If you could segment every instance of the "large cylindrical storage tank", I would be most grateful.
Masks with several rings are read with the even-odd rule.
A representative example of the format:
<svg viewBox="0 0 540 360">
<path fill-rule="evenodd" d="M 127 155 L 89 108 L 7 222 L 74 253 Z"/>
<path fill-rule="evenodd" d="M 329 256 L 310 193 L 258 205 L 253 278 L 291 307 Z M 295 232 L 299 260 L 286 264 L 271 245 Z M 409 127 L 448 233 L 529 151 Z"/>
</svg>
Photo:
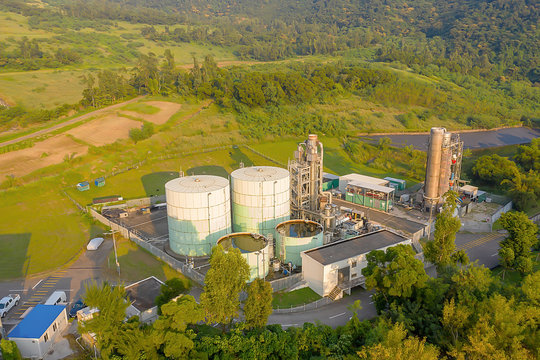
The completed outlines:
<svg viewBox="0 0 540 360">
<path fill-rule="evenodd" d="M 424 198 L 431 200 L 438 199 L 439 184 L 441 164 L 441 158 L 443 138 L 446 131 L 445 128 L 435 127 L 431 129 L 427 159 L 426 171 L 426 175 L 424 187 Z"/>
<path fill-rule="evenodd" d="M 303 251 L 309 250 L 316 247 L 322 246 L 324 241 L 324 235 L 322 225 L 316 222 L 307 220 L 290 220 L 280 223 L 276 228 L 277 236 L 276 240 L 275 253 L 280 260 L 285 263 L 291 263 L 297 266 L 301 266 L 302 262 L 300 254 Z"/>
<path fill-rule="evenodd" d="M 288 170 L 282 168 L 266 166 L 251 167 L 238 169 L 231 173 L 232 201 L 232 212 L 233 230 L 236 232 L 245 232 L 261 234 L 265 236 L 271 234 L 275 238 L 275 227 L 281 222 L 290 219 L 290 179 Z"/>
<path fill-rule="evenodd" d="M 235 248 L 239 249 L 242 255 L 246 260 L 250 268 L 250 282 L 257 278 L 264 278 L 268 274 L 270 261 L 270 245 L 268 240 L 262 235 L 244 232 L 239 233 L 234 233 L 224 236 L 217 241 L 217 243 L 222 245 L 225 251 L 231 248 Z"/>
<path fill-rule="evenodd" d="M 219 176 L 203 175 L 187 176 L 171 180 L 165 184 L 169 233 L 169 243 L 171 250 L 180 255 L 191 256 L 211 256 L 211 250 L 219 238 L 231 232 L 230 188 L 228 179 Z"/>
</svg>

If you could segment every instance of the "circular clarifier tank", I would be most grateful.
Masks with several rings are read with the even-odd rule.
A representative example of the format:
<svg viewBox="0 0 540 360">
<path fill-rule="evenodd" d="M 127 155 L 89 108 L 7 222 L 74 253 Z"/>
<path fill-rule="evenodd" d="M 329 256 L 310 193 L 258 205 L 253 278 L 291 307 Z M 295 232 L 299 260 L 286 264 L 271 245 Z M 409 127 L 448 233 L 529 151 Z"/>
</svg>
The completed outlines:
<svg viewBox="0 0 540 360">
<path fill-rule="evenodd" d="M 238 232 L 245 232 L 262 234 L 266 236 L 270 234 L 275 237 L 275 228 L 277 224 L 286 220 L 290 219 L 290 180 L 289 171 L 282 168 L 267 166 L 257 166 L 238 169 L 231 173 L 232 203 L 232 211 L 233 231 Z"/>
<path fill-rule="evenodd" d="M 171 250 L 180 255 L 189 256 L 210 256 L 212 248 L 218 239 L 231 231 L 230 187 L 228 179 L 222 177 L 207 175 L 199 175 L 197 176 L 187 176 L 171 180 L 165 184 L 169 233 L 169 243 Z"/>
<path fill-rule="evenodd" d="M 323 229 L 322 225 L 316 222 L 307 220 L 291 220 L 280 223 L 276 228 L 277 235 L 275 252 L 280 260 L 285 263 L 291 263 L 296 266 L 301 266 L 302 264 L 300 253 L 323 245 L 324 237 Z"/>
<path fill-rule="evenodd" d="M 235 248 L 239 249 L 242 255 L 246 260 L 250 269 L 250 282 L 257 278 L 263 278 L 268 274 L 270 258 L 270 245 L 268 240 L 263 236 L 258 234 L 243 232 L 239 233 L 234 233 L 221 237 L 217 242 L 217 244 L 221 244 L 226 252 L 228 249 Z"/>
</svg>

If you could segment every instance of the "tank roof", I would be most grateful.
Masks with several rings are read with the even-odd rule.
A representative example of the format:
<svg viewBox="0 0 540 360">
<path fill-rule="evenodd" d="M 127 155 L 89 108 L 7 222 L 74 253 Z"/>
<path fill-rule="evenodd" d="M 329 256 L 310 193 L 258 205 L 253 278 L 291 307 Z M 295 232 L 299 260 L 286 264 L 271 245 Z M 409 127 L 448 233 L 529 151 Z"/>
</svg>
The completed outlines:
<svg viewBox="0 0 540 360">
<path fill-rule="evenodd" d="M 235 179 L 246 181 L 252 181 L 256 182 L 278 180 L 283 179 L 289 177 L 289 171 L 285 169 L 277 167 L 267 166 L 256 166 L 252 167 L 241 168 L 236 170 L 231 173 L 231 177 Z"/>
<path fill-rule="evenodd" d="M 232 246 L 233 248 L 237 248 L 243 253 L 248 253 L 258 251 L 262 249 L 268 245 L 268 240 L 263 236 L 259 234 L 250 233 L 244 232 L 234 233 L 224 236 L 217 241 L 217 243 L 222 245 L 225 251 Z"/>
<path fill-rule="evenodd" d="M 300 238 L 313 236 L 318 234 L 323 231 L 322 225 L 316 222 L 308 220 L 300 220 L 289 220 L 281 223 L 277 225 L 276 230 L 281 234 L 285 236 L 291 237 L 295 237 Z"/>
<path fill-rule="evenodd" d="M 219 176 L 207 175 L 198 175 L 194 176 L 190 176 L 182 177 L 171 180 L 165 184 L 165 188 L 171 191 L 181 193 L 205 193 L 222 189 L 229 185 L 228 179 Z"/>
</svg>

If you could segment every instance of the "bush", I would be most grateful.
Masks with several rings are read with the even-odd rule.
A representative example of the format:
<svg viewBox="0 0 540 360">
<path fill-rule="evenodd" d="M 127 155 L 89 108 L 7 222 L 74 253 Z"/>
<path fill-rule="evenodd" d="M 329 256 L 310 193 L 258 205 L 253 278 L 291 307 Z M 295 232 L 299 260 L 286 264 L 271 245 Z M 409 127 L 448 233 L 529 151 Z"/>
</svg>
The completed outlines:
<svg viewBox="0 0 540 360">
<path fill-rule="evenodd" d="M 141 129 L 134 128 L 129 131 L 129 137 L 136 143 L 139 141 L 146 139 L 152 136 L 154 132 L 154 128 L 152 123 L 145 122 L 141 128 Z"/>
<path fill-rule="evenodd" d="M 0 348 L 2 356 L 4 360 L 22 360 L 22 357 L 16 343 L 14 341 L 10 341 L 3 338 L 0 342 Z"/>
</svg>

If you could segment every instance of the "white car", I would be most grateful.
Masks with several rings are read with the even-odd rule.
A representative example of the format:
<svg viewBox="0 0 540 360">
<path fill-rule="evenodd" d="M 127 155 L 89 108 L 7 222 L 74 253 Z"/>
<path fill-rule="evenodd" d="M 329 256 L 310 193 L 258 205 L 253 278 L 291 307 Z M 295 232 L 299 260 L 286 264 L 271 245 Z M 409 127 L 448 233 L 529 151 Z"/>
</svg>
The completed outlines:
<svg viewBox="0 0 540 360">
<path fill-rule="evenodd" d="M 0 300 L 0 317 L 4 318 L 11 308 L 19 304 L 20 296 L 21 295 L 15 294 L 17 295 L 10 294 L 9 295 L 1 299 Z"/>
<path fill-rule="evenodd" d="M 97 250 L 102 243 L 104 242 L 104 238 L 99 237 L 91 240 L 90 241 L 87 246 L 87 250 Z"/>
</svg>

